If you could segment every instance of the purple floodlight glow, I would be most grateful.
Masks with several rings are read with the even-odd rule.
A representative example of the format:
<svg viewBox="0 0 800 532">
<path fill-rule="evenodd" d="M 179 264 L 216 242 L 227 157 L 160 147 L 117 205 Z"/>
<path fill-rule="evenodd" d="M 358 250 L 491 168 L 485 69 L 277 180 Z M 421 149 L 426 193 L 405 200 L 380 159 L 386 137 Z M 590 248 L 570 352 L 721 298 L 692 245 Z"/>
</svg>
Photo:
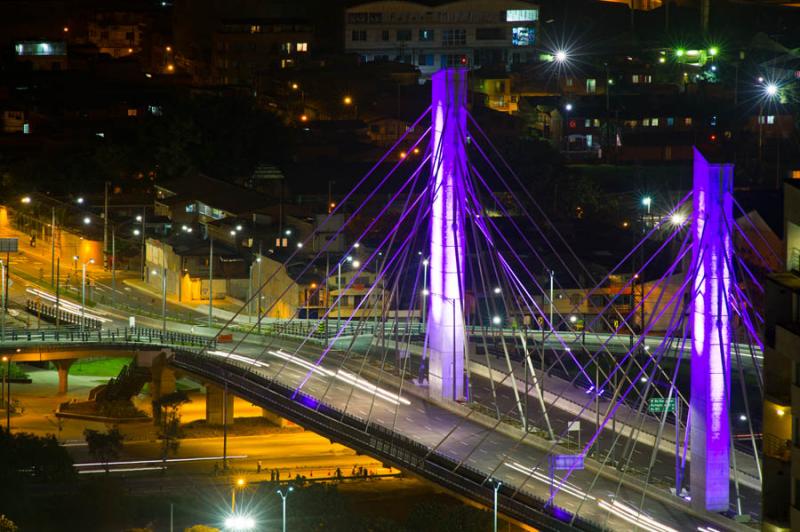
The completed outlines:
<svg viewBox="0 0 800 532">
<path fill-rule="evenodd" d="M 731 296 L 732 273 L 730 268 L 732 253 L 730 228 L 732 224 L 732 184 L 733 164 L 709 164 L 695 148 L 694 152 L 693 267 L 690 271 L 693 278 L 692 321 L 691 398 L 690 406 L 692 423 L 690 481 L 693 506 L 698 509 L 717 512 L 727 510 L 729 506 L 730 430 L 728 406 L 730 383 L 730 330 L 728 302 Z"/>
<path fill-rule="evenodd" d="M 467 110 L 466 105 L 467 69 L 455 68 L 441 70 L 434 74 L 432 81 L 432 166 L 431 188 L 433 192 L 430 243 L 430 303 L 426 329 L 429 363 L 429 392 L 432 397 L 451 400 L 464 400 L 464 359 L 465 341 L 462 296 L 464 273 L 464 232 L 465 184 L 467 173 L 467 159 L 465 144 Z"/>
</svg>

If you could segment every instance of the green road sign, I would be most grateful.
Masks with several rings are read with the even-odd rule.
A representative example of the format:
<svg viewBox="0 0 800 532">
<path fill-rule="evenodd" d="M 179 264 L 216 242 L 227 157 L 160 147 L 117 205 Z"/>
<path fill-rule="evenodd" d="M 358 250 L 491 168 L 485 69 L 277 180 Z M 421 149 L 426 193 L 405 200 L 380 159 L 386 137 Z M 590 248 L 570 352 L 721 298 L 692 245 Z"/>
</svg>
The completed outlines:
<svg viewBox="0 0 800 532">
<path fill-rule="evenodd" d="M 673 413 L 675 412 L 676 404 L 675 398 L 671 398 L 668 400 L 665 398 L 651 398 L 648 402 L 648 413 L 661 413 L 668 412 Z"/>
</svg>

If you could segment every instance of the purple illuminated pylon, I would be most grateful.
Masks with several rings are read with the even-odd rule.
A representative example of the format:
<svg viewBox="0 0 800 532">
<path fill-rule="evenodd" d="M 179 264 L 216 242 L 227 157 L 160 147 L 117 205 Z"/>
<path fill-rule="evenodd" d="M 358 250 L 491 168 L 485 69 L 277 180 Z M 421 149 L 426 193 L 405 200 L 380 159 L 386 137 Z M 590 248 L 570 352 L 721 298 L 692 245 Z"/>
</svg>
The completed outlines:
<svg viewBox="0 0 800 532">
<path fill-rule="evenodd" d="M 465 182 L 467 175 L 467 157 L 465 147 L 467 110 L 466 105 L 467 69 L 445 69 L 434 74 L 432 81 L 432 109 L 433 133 L 431 137 L 432 164 L 431 189 L 432 197 L 430 248 L 430 287 L 426 342 L 429 362 L 429 393 L 431 397 L 452 400 L 464 400 L 464 367 L 465 337 L 462 299 L 464 272 L 464 226 Z"/>
<path fill-rule="evenodd" d="M 711 511 L 727 511 L 729 507 L 730 479 L 730 445 L 731 441 L 729 417 L 730 363 L 730 343 L 731 335 L 728 304 L 731 298 L 732 273 L 728 267 L 732 262 L 731 231 L 732 223 L 733 164 L 709 164 L 696 148 L 694 152 L 693 245 L 693 297 L 691 303 L 692 333 L 691 386 L 691 460 L 690 481 L 692 504 L 695 508 Z"/>
</svg>

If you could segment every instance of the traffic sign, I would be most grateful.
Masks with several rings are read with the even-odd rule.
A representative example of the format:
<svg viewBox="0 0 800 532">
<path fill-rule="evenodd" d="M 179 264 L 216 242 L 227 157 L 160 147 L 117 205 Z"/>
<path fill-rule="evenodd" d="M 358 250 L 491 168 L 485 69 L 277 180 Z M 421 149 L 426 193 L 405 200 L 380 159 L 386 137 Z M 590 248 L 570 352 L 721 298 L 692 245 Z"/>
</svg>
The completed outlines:
<svg viewBox="0 0 800 532">
<path fill-rule="evenodd" d="M 676 403 L 675 398 L 669 398 L 669 402 L 666 398 L 651 398 L 648 402 L 648 413 L 662 413 L 667 412 L 674 413 L 676 408 Z"/>
<path fill-rule="evenodd" d="M 0 238 L 0 252 L 18 252 L 18 238 Z"/>
<path fill-rule="evenodd" d="M 551 471 L 562 470 L 584 469 L 584 456 L 580 453 L 575 455 L 550 455 L 550 467 Z"/>
</svg>

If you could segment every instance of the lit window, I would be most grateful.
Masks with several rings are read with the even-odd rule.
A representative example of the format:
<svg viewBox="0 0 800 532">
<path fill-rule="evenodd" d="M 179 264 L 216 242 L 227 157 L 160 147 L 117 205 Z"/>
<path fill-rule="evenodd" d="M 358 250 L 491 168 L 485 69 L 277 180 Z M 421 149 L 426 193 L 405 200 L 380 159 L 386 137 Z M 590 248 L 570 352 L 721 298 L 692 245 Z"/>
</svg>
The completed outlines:
<svg viewBox="0 0 800 532">
<path fill-rule="evenodd" d="M 512 30 L 512 46 L 517 46 L 522 47 L 533 46 L 535 43 L 535 27 L 514 27 Z"/>
<path fill-rule="evenodd" d="M 655 127 L 659 126 L 659 118 L 652 118 L 651 121 L 651 126 Z"/>
<path fill-rule="evenodd" d="M 693 125 L 692 124 L 692 119 L 691 117 L 688 117 L 684 118 L 684 125 L 689 126 Z"/>
<path fill-rule="evenodd" d="M 285 42 L 287 43 L 283 43 L 282 47 L 283 51 L 290 54 L 292 52 L 293 46 L 291 42 Z"/>
<path fill-rule="evenodd" d="M 30 124 L 26 122 L 26 123 L 23 124 L 23 134 L 30 134 Z"/>
<path fill-rule="evenodd" d="M 566 79 L 566 86 L 569 87 L 573 87 L 574 82 L 573 79 L 574 78 L 568 77 Z"/>
<path fill-rule="evenodd" d="M 638 74 L 634 74 L 633 76 L 632 74 L 632 83 L 636 84 L 639 83 L 639 76 Z"/>
<path fill-rule="evenodd" d="M 307 52 L 308 50 L 308 43 L 306 42 L 300 42 L 296 43 L 296 48 L 297 52 Z"/>
<path fill-rule="evenodd" d="M 136 117 L 138 113 L 138 110 L 136 109 L 128 109 L 127 112 L 127 116 L 132 117 Z"/>
<path fill-rule="evenodd" d="M 530 22 L 538 20 L 538 9 L 511 9 L 506 11 L 506 22 Z"/>
<path fill-rule="evenodd" d="M 596 118 L 594 119 L 593 120 L 593 126 L 597 128 L 600 127 L 600 120 Z"/>
<path fill-rule="evenodd" d="M 250 30 L 250 32 L 251 34 L 260 33 L 261 29 L 259 25 L 251 25 Z"/>
<path fill-rule="evenodd" d="M 668 117 L 667 120 L 667 126 L 672 127 L 670 126 L 674 126 L 674 118 L 672 117 Z"/>
<path fill-rule="evenodd" d="M 594 94 L 596 91 L 596 79 L 591 79 L 591 78 L 586 80 L 586 93 L 589 94 Z"/>
<path fill-rule="evenodd" d="M 587 118 L 584 122 L 584 127 L 586 128 L 590 128 L 591 126 L 591 119 Z"/>
<path fill-rule="evenodd" d="M 792 179 L 796 179 L 800 180 L 800 169 L 796 169 L 798 170 L 793 170 L 791 174 Z"/>
<path fill-rule="evenodd" d="M 766 123 L 769 125 L 771 125 L 775 123 L 775 116 L 773 115 L 767 115 L 766 119 Z"/>
<path fill-rule="evenodd" d="M 419 32 L 419 40 L 422 41 L 433 41 L 434 39 L 434 30 L 430 29 L 420 29 Z"/>
</svg>

